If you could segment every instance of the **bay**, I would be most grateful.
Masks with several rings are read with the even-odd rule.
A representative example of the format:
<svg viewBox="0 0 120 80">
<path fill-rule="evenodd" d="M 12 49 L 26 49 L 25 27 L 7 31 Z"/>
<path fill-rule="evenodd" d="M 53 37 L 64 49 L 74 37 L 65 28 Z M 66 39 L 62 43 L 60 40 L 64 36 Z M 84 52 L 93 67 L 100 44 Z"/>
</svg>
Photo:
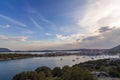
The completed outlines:
<svg viewBox="0 0 120 80">
<path fill-rule="evenodd" d="M 72 65 L 88 61 L 93 60 L 103 59 L 112 58 L 119 58 L 119 55 L 106 55 L 90 56 L 82 56 L 70 55 L 72 56 L 67 56 L 51 57 L 41 57 L 29 58 L 25 59 L 11 60 L 0 61 L 0 80 L 11 80 L 14 75 L 23 71 L 31 71 L 37 68 L 38 67 L 43 66 L 47 66 L 51 68 L 58 67 L 62 67 L 66 65 L 72 66 Z"/>
</svg>

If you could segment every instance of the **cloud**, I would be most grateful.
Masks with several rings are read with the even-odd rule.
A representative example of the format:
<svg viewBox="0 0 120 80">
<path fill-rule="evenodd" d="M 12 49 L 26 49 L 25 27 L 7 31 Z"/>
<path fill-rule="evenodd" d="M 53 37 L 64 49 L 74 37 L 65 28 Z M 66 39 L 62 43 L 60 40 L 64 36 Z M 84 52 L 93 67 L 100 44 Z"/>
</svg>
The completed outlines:
<svg viewBox="0 0 120 80">
<path fill-rule="evenodd" d="M 47 42 L 43 41 L 30 41 L 26 44 L 15 44 L 19 47 L 14 47 L 14 49 L 19 50 L 60 50 L 69 49 L 73 49 L 73 46 L 75 49 L 75 46 L 73 45 L 70 44 L 72 43 L 66 42 L 50 41 Z M 25 47 L 20 47 L 23 46 Z M 38 45 L 39 44 L 41 45 Z M 11 48 L 11 47 L 10 46 L 10 48 Z"/>
<path fill-rule="evenodd" d="M 109 28 L 107 25 L 106 27 L 102 27 L 98 30 L 100 33 L 112 30 L 113 29 L 115 28 Z"/>
<path fill-rule="evenodd" d="M 67 36 L 60 35 L 56 35 L 57 38 L 65 42 L 67 42 L 61 45 L 65 48 L 67 47 L 67 49 L 83 48 L 94 49 L 108 49 L 120 44 L 120 35 L 119 37 L 120 33 L 120 28 L 112 28 L 106 27 L 102 27 L 97 30 L 101 32 L 97 35 L 88 35 L 90 36 L 80 35 L 80 34 L 77 36 L 74 35 L 76 34 Z M 68 41 L 70 43 L 67 43 Z M 69 47 L 70 46 L 72 47 Z"/>
<path fill-rule="evenodd" d="M 120 28 L 117 28 L 113 29 L 109 31 L 103 32 L 96 36 L 90 36 L 86 38 L 85 38 L 80 42 L 78 43 L 79 47 L 80 47 L 84 48 L 82 47 L 87 48 L 111 48 L 115 46 L 120 44 L 120 35 L 119 37 L 120 33 Z"/>
<path fill-rule="evenodd" d="M 82 39 L 83 35 L 81 34 L 75 34 L 64 36 L 60 34 L 56 34 L 56 38 L 63 41 L 69 41 L 73 42 L 79 39 L 80 41 Z"/>
<path fill-rule="evenodd" d="M 24 45 L 18 44 L 20 45 L 19 48 L 24 49 L 66 49 L 85 48 L 110 48 L 120 44 L 120 5 L 120 0 L 85 0 L 87 1 L 86 5 L 83 6 L 81 6 L 85 8 L 79 9 L 76 12 L 80 14 L 75 15 L 74 19 L 77 19 L 72 21 L 75 22 L 75 25 L 70 25 L 71 23 L 66 26 L 64 25 L 58 27 L 52 22 L 48 19 L 43 16 L 38 12 L 31 8 L 29 11 L 29 13 L 33 14 L 31 15 L 32 17 L 30 19 L 31 21 L 34 25 L 36 27 L 40 30 L 43 30 L 44 26 L 43 28 L 37 21 L 39 20 L 44 23 L 41 24 L 44 24 L 45 22 L 45 25 L 49 24 L 50 26 L 49 30 L 53 31 L 57 31 L 55 32 L 53 32 L 57 35 L 55 35 L 56 39 L 52 41 L 46 40 L 48 41 L 27 41 L 28 37 L 24 36 L 20 36 L 16 37 L 13 36 L 11 37 L 3 35 L 0 35 L 0 39 L 2 40 L 13 41 L 26 41 L 28 42 Z M 4 19 L 14 23 L 15 24 L 20 25 L 24 27 L 25 25 L 22 23 L 8 17 L 3 15 L 0 15 L 1 18 L 5 18 Z M 25 31 L 27 32 L 22 32 L 26 34 L 29 33 L 33 33 L 30 31 Z M 50 36 L 51 34 L 49 33 L 45 33 L 45 35 Z M 52 32 L 52 34 L 53 36 L 54 34 Z M 55 27 L 50 27 L 53 26 Z M 41 45 L 38 45 L 39 44 Z M 23 46 L 25 47 L 22 47 Z"/>
<path fill-rule="evenodd" d="M 53 34 L 47 33 L 45 33 L 45 35 L 50 36 Z"/>
<path fill-rule="evenodd" d="M 72 35 L 71 36 L 69 35 L 70 36 L 57 35 L 57 39 L 58 38 L 62 40 L 70 40 L 72 41 L 76 39 L 76 43 L 74 43 L 71 45 L 75 45 L 79 48 L 108 48 L 113 47 L 120 44 L 120 36 L 119 38 L 120 32 L 120 0 L 87 0 L 87 2 L 83 9 L 84 9 L 82 13 L 82 11 L 79 12 L 82 14 L 82 18 L 81 15 L 76 17 L 76 22 L 78 26 L 79 26 L 81 30 L 82 28 L 82 33 L 81 31 L 78 33 L 83 35 L 83 37 L 79 36 L 78 38 L 74 38 L 70 39 Z"/>
<path fill-rule="evenodd" d="M 34 32 L 30 30 L 26 30 L 22 31 L 22 34 L 33 34 Z"/>
<path fill-rule="evenodd" d="M 26 27 L 28 26 L 26 25 L 25 24 L 14 19 L 4 15 L 0 14 L 0 17 L 6 20 L 15 24 L 19 26 Z"/>
<path fill-rule="evenodd" d="M 51 26 L 56 26 L 54 23 L 47 19 L 39 12 L 32 7 L 31 6 L 28 2 L 28 7 L 27 5 L 28 9 L 27 8 L 28 13 L 29 13 L 33 15 L 36 15 L 34 16 L 41 20 L 47 24 L 49 24 Z"/>
<path fill-rule="evenodd" d="M 7 29 L 5 28 L 10 28 L 11 27 L 8 23 L 7 25 L 0 25 L 0 28 Z"/>
<path fill-rule="evenodd" d="M 20 42 L 18 41 L 23 42 L 27 41 L 28 37 L 26 36 L 19 36 L 15 37 L 17 36 L 12 36 L 0 35 L 0 40 L 9 41 L 18 42 Z"/>
<path fill-rule="evenodd" d="M 44 28 L 39 24 L 32 18 L 30 18 L 35 27 L 36 27 L 40 30 L 42 30 Z"/>
<path fill-rule="evenodd" d="M 77 24 L 85 30 L 85 32 L 93 32 L 97 30 L 102 26 L 107 26 L 114 27 L 112 26 L 120 27 L 120 3 L 119 5 L 120 1 L 120 0 L 86 0 L 88 1 L 84 9 L 83 16 L 83 17 L 77 20 Z"/>
<path fill-rule="evenodd" d="M 81 41 L 85 42 L 83 41 L 88 41 L 97 40 L 98 39 L 99 40 L 100 39 L 99 36 L 91 36 L 86 38 L 85 38 Z"/>
<path fill-rule="evenodd" d="M 40 19 L 46 23 L 54 27 L 55 26 L 56 26 L 54 23 L 47 19 L 43 16 L 37 13 L 35 14 L 38 14 L 39 18 Z"/>
<path fill-rule="evenodd" d="M 21 44 L 19 43 L 15 45 L 19 47 L 14 47 L 14 49 L 23 50 L 36 50 L 51 49 L 73 49 L 88 48 L 100 49 L 103 48 L 101 49 L 107 48 L 111 48 L 119 44 L 120 42 L 120 28 L 114 28 L 114 29 L 107 31 L 103 32 L 98 35 L 84 37 L 80 34 L 77 34 L 65 36 L 58 34 L 56 36 L 58 40 L 45 41 L 27 41 L 27 43 L 25 44 Z M 2 38 L 4 40 L 8 40 L 8 38 L 6 38 L 6 36 L 1 36 L 0 34 L 0 39 Z M 23 40 L 21 41 L 26 41 L 26 39 L 25 38 L 21 39 L 17 37 L 17 42 L 18 41 Z M 12 40 L 16 39 L 16 37 L 15 37 L 11 37 L 13 38 Z M 10 39 L 12 38 L 9 38 L 9 40 Z M 18 40 L 19 39 L 21 40 Z M 77 40 L 79 41 L 76 41 Z M 25 47 L 22 47 L 23 46 Z"/>
<path fill-rule="evenodd" d="M 61 26 L 54 28 L 54 29 L 60 33 L 65 34 L 71 34 L 80 33 L 81 32 L 82 33 L 81 29 L 80 28 L 80 27 L 73 25 L 75 26 L 71 25 L 63 25 L 65 26 Z"/>
</svg>

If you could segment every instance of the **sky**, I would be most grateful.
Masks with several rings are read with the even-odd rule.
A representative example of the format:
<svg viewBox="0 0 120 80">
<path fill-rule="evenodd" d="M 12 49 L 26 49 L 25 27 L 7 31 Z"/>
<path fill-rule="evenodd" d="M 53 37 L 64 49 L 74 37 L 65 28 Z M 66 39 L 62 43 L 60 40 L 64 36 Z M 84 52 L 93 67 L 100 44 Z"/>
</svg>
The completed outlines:
<svg viewBox="0 0 120 80">
<path fill-rule="evenodd" d="M 120 44 L 120 0 L 0 0 L 0 47 L 3 48 L 8 48 L 14 50 L 51 50 L 55 49 L 59 50 L 66 49 L 78 49 L 82 48 L 97 49 L 106 49 L 111 48 Z"/>
</svg>

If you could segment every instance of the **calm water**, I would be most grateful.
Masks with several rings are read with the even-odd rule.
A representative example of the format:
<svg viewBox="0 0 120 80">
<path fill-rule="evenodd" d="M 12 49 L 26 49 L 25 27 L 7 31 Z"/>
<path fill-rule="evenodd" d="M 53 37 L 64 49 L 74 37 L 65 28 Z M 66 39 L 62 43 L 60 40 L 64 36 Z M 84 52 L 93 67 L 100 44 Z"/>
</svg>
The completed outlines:
<svg viewBox="0 0 120 80">
<path fill-rule="evenodd" d="M 24 59 L 16 60 L 4 61 L 0 61 L 0 80 L 11 80 L 12 77 L 17 73 L 24 71 L 30 71 L 35 69 L 40 66 L 47 66 L 51 68 L 53 68 L 57 66 L 62 67 L 66 65 L 72 66 L 72 65 L 83 62 L 91 60 L 94 58 L 94 60 L 108 58 L 119 58 L 119 56 L 117 55 L 112 56 L 108 55 L 94 56 L 89 56 L 91 57 L 87 56 L 78 56 L 72 55 L 74 56 L 68 56 L 52 57 L 46 57 L 32 58 Z M 80 59 L 75 59 L 78 58 Z M 62 59 L 64 60 L 59 60 Z M 76 61 L 71 61 L 74 60 Z"/>
<path fill-rule="evenodd" d="M 25 54 L 41 54 L 50 53 L 52 52 L 0 52 L 0 54 L 7 54 L 12 53 Z M 73 53 L 79 53 L 81 51 L 54 51 L 56 52 L 60 52 Z"/>
</svg>

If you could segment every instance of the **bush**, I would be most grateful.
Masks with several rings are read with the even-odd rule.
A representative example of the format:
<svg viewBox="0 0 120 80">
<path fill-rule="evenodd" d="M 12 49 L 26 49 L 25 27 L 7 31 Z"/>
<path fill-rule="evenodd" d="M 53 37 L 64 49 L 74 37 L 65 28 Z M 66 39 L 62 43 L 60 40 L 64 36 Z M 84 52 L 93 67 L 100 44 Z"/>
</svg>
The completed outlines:
<svg viewBox="0 0 120 80">
<path fill-rule="evenodd" d="M 79 67 L 73 67 L 71 68 L 67 68 L 69 69 L 65 70 L 62 76 L 62 79 L 65 80 L 94 80 L 93 76 L 88 72 Z"/>
<path fill-rule="evenodd" d="M 53 77 L 60 77 L 62 75 L 62 71 L 60 67 L 55 67 L 52 71 Z"/>
<path fill-rule="evenodd" d="M 120 77 L 120 66 L 116 66 L 118 67 L 111 67 L 109 70 L 109 74 L 113 77 Z"/>
<path fill-rule="evenodd" d="M 44 71 L 45 76 L 48 77 L 52 77 L 52 71 L 49 67 L 43 66 L 38 68 L 34 71 L 38 72 L 38 73 L 42 71 L 43 73 Z"/>
<path fill-rule="evenodd" d="M 42 72 L 38 73 L 34 71 L 32 72 L 23 72 L 18 74 L 14 76 L 12 80 L 45 80 L 45 74 Z"/>
<path fill-rule="evenodd" d="M 52 71 L 49 67 L 43 66 L 38 68 L 34 71 L 30 72 L 23 72 L 18 74 L 14 76 L 12 80 L 94 80 L 93 76 L 87 71 L 81 68 L 76 66 L 77 67 L 73 67 L 65 66 L 61 69 L 60 67 L 55 67 Z"/>
</svg>

